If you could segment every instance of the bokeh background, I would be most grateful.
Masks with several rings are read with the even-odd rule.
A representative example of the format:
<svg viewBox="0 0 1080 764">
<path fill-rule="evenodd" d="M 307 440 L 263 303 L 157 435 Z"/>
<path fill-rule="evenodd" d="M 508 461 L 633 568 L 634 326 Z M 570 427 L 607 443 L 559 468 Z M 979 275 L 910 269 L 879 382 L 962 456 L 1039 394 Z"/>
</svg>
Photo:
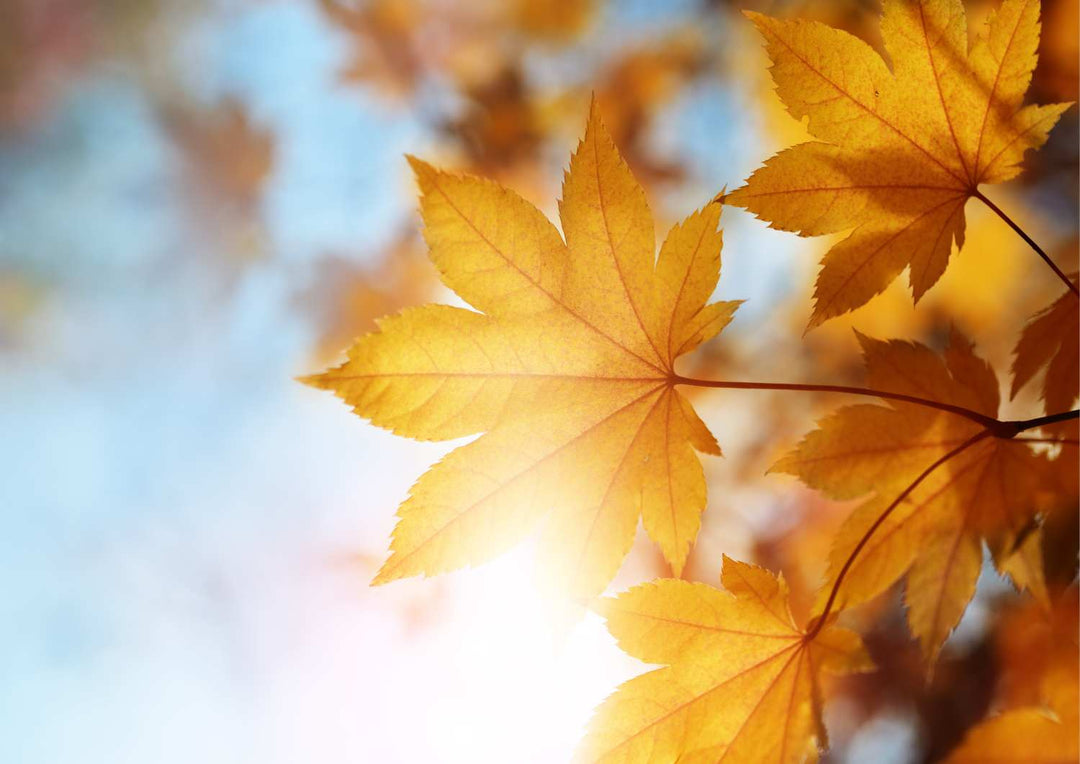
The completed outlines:
<svg viewBox="0 0 1080 764">
<path fill-rule="evenodd" d="M 761 46 L 738 7 L 818 18 L 880 44 L 874 0 L 713 0 L 370 0 L 0 0 L 0 621 L 0 762 L 554 762 L 567 760 L 594 705 L 642 667 L 621 655 L 595 616 L 560 635 L 539 608 L 528 546 L 480 569 L 373 589 L 367 585 L 386 548 L 396 506 L 416 477 L 454 444 L 416 444 L 375 429 L 292 378 L 330 363 L 379 316 L 422 301 L 450 299 L 425 257 L 404 153 L 499 179 L 552 215 L 561 179 L 594 93 L 618 145 L 644 185 L 662 228 L 741 180 L 772 152 L 805 136 L 773 95 Z M 966 250 L 915 312 L 902 280 L 868 306 L 804 337 L 811 284 L 824 243 L 775 232 L 739 210 L 727 210 L 720 298 L 749 300 L 729 329 L 688 362 L 694 373 L 745 379 L 859 383 L 859 359 L 851 327 L 881 337 L 913 337 L 939 345 L 953 323 L 972 336 L 1004 378 L 1023 321 L 1058 295 L 1057 283 L 1002 223 L 972 202 Z M 835 761 L 917 762 L 946 752 L 1000 695 L 1002 656 L 1025 605 L 989 569 L 932 682 L 925 683 L 893 594 L 876 603 L 868 639 L 882 669 L 839 689 L 828 715 Z M 728 392 L 703 393 L 695 400 L 728 456 L 709 460 L 710 505 L 688 575 L 715 583 L 722 552 L 784 570 L 803 606 L 817 585 L 831 532 L 847 510 L 764 471 L 836 398 Z M 990 194 L 1069 270 L 1076 268 L 1077 124 L 1073 109 L 1020 181 Z M 1045 32 L 1033 101 L 1077 99 L 1077 2 L 1044 2 Z M 616 584 L 618 588 L 668 572 L 653 547 L 641 538 Z M 1017 414 L 1038 414 L 1033 394 L 1012 404 Z M 968 3 L 973 28 L 991 5 Z"/>
</svg>

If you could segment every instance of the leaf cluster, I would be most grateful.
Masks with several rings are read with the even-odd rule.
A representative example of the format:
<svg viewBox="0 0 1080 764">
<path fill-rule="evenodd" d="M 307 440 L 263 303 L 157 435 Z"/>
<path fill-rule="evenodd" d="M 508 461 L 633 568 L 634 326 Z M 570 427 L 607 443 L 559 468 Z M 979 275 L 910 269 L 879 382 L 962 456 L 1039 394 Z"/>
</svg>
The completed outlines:
<svg viewBox="0 0 1080 764">
<path fill-rule="evenodd" d="M 974 595 L 986 545 L 996 566 L 1049 615 L 1076 599 L 1046 583 L 1041 524 L 1054 514 L 1077 511 L 1076 428 L 1078 303 L 1076 277 L 1066 278 L 1039 249 L 1068 290 L 1022 330 L 1012 370 L 1013 396 L 1041 373 L 1047 415 L 1017 422 L 1003 419 L 999 377 L 966 337 L 954 330 L 940 353 L 921 343 L 860 337 L 868 387 L 693 379 L 676 371 L 676 360 L 722 332 L 739 303 L 710 301 L 721 272 L 721 204 L 744 207 L 776 227 L 806 236 L 850 232 L 823 257 L 810 328 L 868 302 L 907 268 L 915 302 L 936 283 L 965 239 L 965 203 L 975 197 L 1002 215 L 979 187 L 1017 177 L 1025 151 L 1041 146 L 1068 104 L 1024 105 L 1040 36 L 1037 0 L 1005 0 L 971 41 L 960 0 L 885 0 L 881 31 L 889 61 L 852 35 L 812 22 L 748 14 L 766 41 L 779 97 L 816 139 L 771 157 L 741 188 L 713 200 L 669 230 L 657 253 L 653 218 L 645 195 L 605 127 L 596 102 L 563 182 L 558 229 L 528 201 L 494 182 L 439 170 L 412 157 L 427 244 L 441 280 L 470 306 L 423 305 L 390 316 L 352 346 L 345 362 L 305 381 L 335 393 L 371 423 L 407 437 L 436 441 L 481 434 L 451 452 L 412 487 L 375 584 L 482 563 L 535 533 L 546 578 L 568 600 L 600 611 L 624 651 L 660 668 L 624 684 L 599 708 L 579 752 L 582 760 L 630 762 L 799 761 L 814 757 L 827 741 L 820 714 L 829 676 L 873 668 L 859 635 L 836 620 L 904 580 L 908 625 L 930 666 Z M 834 538 L 820 595 L 804 623 L 793 617 L 783 576 L 724 557 L 721 589 L 680 580 L 700 527 L 708 490 L 699 454 L 721 455 L 719 443 L 680 389 L 694 386 L 850 393 L 878 399 L 837 409 L 773 466 L 832 499 L 859 501 Z M 1055 663 L 1030 706 L 1009 711 L 976 729 L 953 756 L 955 761 L 978 761 L 1030 734 L 1066 741 L 1049 758 L 1075 756 L 1076 686 Z M 640 520 L 675 575 L 601 600 L 632 545 Z"/>
</svg>

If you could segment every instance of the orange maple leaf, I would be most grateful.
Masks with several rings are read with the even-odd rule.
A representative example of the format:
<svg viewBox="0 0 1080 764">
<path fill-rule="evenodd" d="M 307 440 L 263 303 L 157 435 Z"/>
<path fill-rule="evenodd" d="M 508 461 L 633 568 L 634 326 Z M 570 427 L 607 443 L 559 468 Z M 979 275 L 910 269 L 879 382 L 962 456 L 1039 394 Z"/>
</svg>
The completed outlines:
<svg viewBox="0 0 1080 764">
<path fill-rule="evenodd" d="M 826 586 L 819 605 L 846 565 L 850 565 L 836 601 L 846 608 L 873 598 L 905 574 L 909 624 L 928 655 L 933 658 L 971 600 L 982 562 L 982 539 L 986 539 L 1000 570 L 1044 601 L 1046 595 L 1036 514 L 1052 509 L 1074 480 L 1074 454 L 1050 460 L 1027 435 L 1015 438 L 993 437 L 983 426 L 964 417 L 894 401 L 888 405 L 852 405 L 833 413 L 772 469 L 792 474 L 836 499 L 849 499 L 874 494 L 847 519 L 834 540 Z M 992 418 L 997 416 L 1000 395 L 996 375 L 966 339 L 954 331 L 943 358 L 923 345 L 895 340 L 887 343 L 859 336 L 864 348 L 869 383 L 876 388 L 964 406 Z M 898 504 L 888 509 L 922 471 L 954 451 L 955 455 L 928 476 Z"/>
<path fill-rule="evenodd" d="M 796 625 L 789 610 L 787 583 L 765 569 L 724 557 L 722 576 L 726 592 L 704 585 L 669 579 L 638 586 L 613 599 L 602 600 L 599 607 L 621 648 L 642 661 L 665 666 L 626 682 L 598 708 L 577 756 L 587 762 L 803 762 L 825 739 L 820 717 L 822 673 L 836 674 L 867 670 L 872 666 L 857 634 L 832 625 L 810 635 Z"/>
<path fill-rule="evenodd" d="M 953 243 L 963 246 L 966 200 L 981 196 L 979 184 L 1004 182 L 1018 174 L 1024 151 L 1041 146 L 1068 104 L 1022 105 L 1036 62 L 1040 27 L 1038 0 L 1005 0 L 970 46 L 962 0 L 885 0 L 881 31 L 893 70 L 868 44 L 849 34 L 812 21 L 783 21 L 748 12 L 766 40 L 778 94 L 795 118 L 809 117 L 808 130 L 818 141 L 798 145 L 772 157 L 726 200 L 746 208 L 775 227 L 808 236 L 853 231 L 825 255 L 816 285 L 811 327 L 864 304 L 910 266 L 910 282 L 916 302 L 946 270 Z"/>
<path fill-rule="evenodd" d="M 594 104 L 586 133 L 566 173 L 559 213 L 567 242 L 536 207 L 496 183 L 442 172 L 411 158 L 422 193 L 421 210 L 430 251 L 444 283 L 480 312 L 437 304 L 410 309 L 380 322 L 380 330 L 357 341 L 344 364 L 306 381 L 338 395 L 374 424 L 418 439 L 448 439 L 485 431 L 482 437 L 452 452 L 418 481 L 401 507 L 389 558 L 375 579 L 376 584 L 418 574 L 431 575 L 490 559 L 544 523 L 541 555 L 557 582 L 575 599 L 589 600 L 607 586 L 633 542 L 639 516 L 675 571 L 679 574 L 698 530 L 707 495 L 703 471 L 695 450 L 719 455 L 715 439 L 675 386 L 674 360 L 724 329 L 739 303 L 708 303 L 720 270 L 719 204 L 711 204 L 672 228 L 656 258 L 653 221 L 645 197 L 605 131 Z"/>
</svg>

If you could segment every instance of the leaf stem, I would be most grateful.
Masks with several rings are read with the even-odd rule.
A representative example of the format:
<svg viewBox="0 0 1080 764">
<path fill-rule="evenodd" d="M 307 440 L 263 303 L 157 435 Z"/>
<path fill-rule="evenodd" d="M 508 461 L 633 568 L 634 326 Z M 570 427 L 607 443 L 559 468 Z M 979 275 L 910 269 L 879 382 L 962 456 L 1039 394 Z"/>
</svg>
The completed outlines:
<svg viewBox="0 0 1080 764">
<path fill-rule="evenodd" d="M 1017 428 L 1016 433 L 1018 434 L 1025 431 L 1061 422 L 1080 418 L 1080 410 L 1073 410 L 1026 420 L 1011 421 L 1003 423 Z"/>
<path fill-rule="evenodd" d="M 1071 280 L 1066 275 L 1025 231 L 989 199 L 976 189 L 972 195 L 985 204 L 1015 231 L 1043 260 L 1074 295 L 1080 298 L 1080 288 Z"/>
<path fill-rule="evenodd" d="M 938 459 L 928 467 L 892 501 L 863 535 L 841 568 L 833 585 L 821 615 L 804 637 L 805 642 L 812 641 L 821 630 L 835 602 L 841 584 L 854 563 L 855 559 L 874 533 L 905 498 L 939 467 L 971 446 L 992 435 L 991 429 L 984 429 Z"/>
<path fill-rule="evenodd" d="M 729 389 L 776 390 L 806 392 L 824 392 L 867 396 L 910 403 L 951 413 L 968 419 L 990 429 L 999 429 L 1002 423 L 995 419 L 970 409 L 951 404 L 899 393 L 860 387 L 833 385 L 786 383 L 707 380 L 675 376 L 674 384 L 702 387 Z"/>
</svg>

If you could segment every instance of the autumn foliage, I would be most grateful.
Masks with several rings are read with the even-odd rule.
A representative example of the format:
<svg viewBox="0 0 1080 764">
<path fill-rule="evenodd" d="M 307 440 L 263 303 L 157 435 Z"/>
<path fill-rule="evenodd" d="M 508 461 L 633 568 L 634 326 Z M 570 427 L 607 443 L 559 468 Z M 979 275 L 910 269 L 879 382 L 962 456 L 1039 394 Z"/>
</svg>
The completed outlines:
<svg viewBox="0 0 1080 764">
<path fill-rule="evenodd" d="M 1075 532 L 1064 577 L 1046 529 L 1075 528 L 1077 502 L 1078 284 L 982 189 L 1019 177 L 1027 151 L 1040 148 L 1069 104 L 1026 104 L 1041 36 L 1038 0 L 1003 0 L 971 39 L 961 0 L 885 0 L 880 31 L 887 59 L 856 35 L 813 21 L 746 13 L 766 44 L 777 95 L 813 138 L 767 158 L 742 187 L 707 198 L 657 243 L 649 198 L 620 152 L 597 99 L 564 178 L 556 225 L 531 203 L 499 183 L 409 158 L 419 191 L 424 237 L 439 279 L 469 307 L 434 304 L 405 307 L 350 346 L 346 361 L 304 381 L 336 394 L 360 416 L 401 436 L 431 441 L 480 435 L 453 450 L 418 480 L 400 507 L 389 553 L 373 582 L 431 576 L 487 561 L 528 538 L 536 538 L 544 577 L 564 603 L 601 614 L 623 651 L 656 668 L 620 686 L 598 709 L 578 750 L 582 762 L 794 762 L 814 759 L 829 746 L 822 711 L 830 693 L 876 665 L 870 644 L 875 603 L 901 581 L 907 628 L 918 644 L 917 674 L 930 675 L 975 592 L 986 548 L 995 568 L 1023 593 L 1023 623 L 1038 631 L 1039 646 L 1019 651 L 1022 627 L 1011 626 L 1004 649 L 1021 655 L 1007 700 L 951 750 L 950 761 L 1074 761 L 1078 757 Z M 745 208 L 773 227 L 807 237 L 841 234 L 820 262 L 808 332 L 873 300 L 907 269 L 912 298 L 920 305 L 965 245 L 969 200 L 1005 221 L 1034 251 L 1023 277 L 1051 282 L 1062 293 L 1005 341 L 1015 344 L 1011 370 L 993 368 L 964 332 L 952 326 L 931 343 L 857 335 L 863 358 L 862 385 L 728 379 L 721 364 L 701 364 L 712 373 L 697 376 L 681 358 L 700 346 L 720 348 L 740 302 L 712 300 L 721 274 L 723 205 Z M 797 607 L 783 575 L 727 557 L 706 562 L 724 588 L 685 580 L 709 501 L 701 455 L 720 457 L 725 424 L 703 422 L 696 403 L 729 388 L 789 396 L 845 394 L 866 399 L 834 408 L 771 466 L 828 499 L 850 504 L 831 533 L 818 593 Z M 671 576 L 605 597 L 635 539 L 640 521 Z M 349 71 L 391 66 L 401 87 L 420 64 L 389 48 Z M 1001 389 L 1013 396 L 1035 385 L 1042 408 L 1010 419 Z M 343 20 L 355 34 L 395 20 L 372 11 Z"/>
</svg>

